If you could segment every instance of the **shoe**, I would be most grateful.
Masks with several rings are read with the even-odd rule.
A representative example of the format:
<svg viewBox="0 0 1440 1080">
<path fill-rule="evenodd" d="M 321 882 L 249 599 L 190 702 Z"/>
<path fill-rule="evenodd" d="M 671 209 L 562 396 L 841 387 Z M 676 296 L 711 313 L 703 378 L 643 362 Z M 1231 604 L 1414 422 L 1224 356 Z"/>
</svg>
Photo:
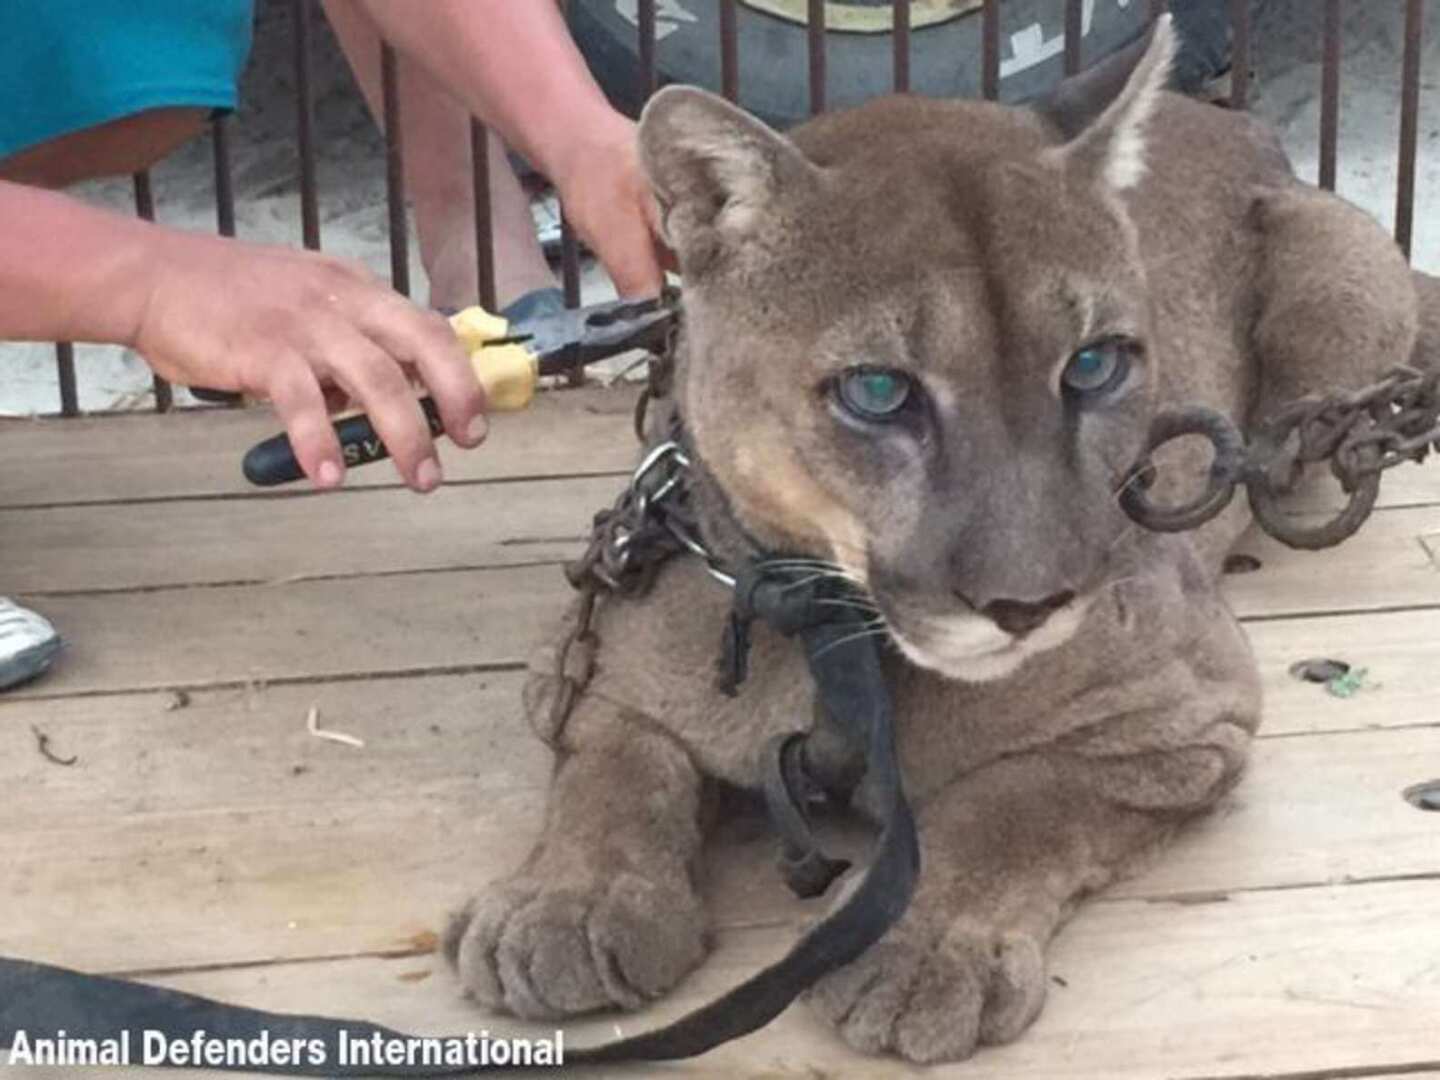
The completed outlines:
<svg viewBox="0 0 1440 1080">
<path fill-rule="evenodd" d="M 51 623 L 42 616 L 0 596 L 0 689 L 6 689 L 36 678 L 49 668 L 62 647 L 63 641 Z"/>
</svg>

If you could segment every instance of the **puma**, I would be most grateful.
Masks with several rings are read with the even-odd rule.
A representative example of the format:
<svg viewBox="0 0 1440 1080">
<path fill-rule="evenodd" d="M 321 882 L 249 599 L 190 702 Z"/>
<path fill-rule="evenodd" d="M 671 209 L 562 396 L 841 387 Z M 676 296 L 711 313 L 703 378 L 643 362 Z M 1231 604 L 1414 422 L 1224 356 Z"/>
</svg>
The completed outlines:
<svg viewBox="0 0 1440 1080">
<path fill-rule="evenodd" d="M 698 464 L 703 539 L 720 560 L 742 560 L 759 548 L 803 557 L 860 587 L 883 627 L 905 785 L 917 809 L 923 870 L 911 909 L 879 944 L 811 989 L 808 1001 L 854 1048 L 931 1063 L 1017 1038 L 1043 1007 L 1047 944 L 1077 903 L 1156 852 L 1181 824 L 1210 808 L 1237 781 L 1262 712 L 1258 675 L 1245 635 L 1217 590 L 1223 556 L 1249 520 L 1239 502 L 1195 534 L 1147 533 L 1122 514 L 1116 496 L 1160 408 L 1202 403 L 1246 426 L 1309 390 L 1362 386 L 1396 365 L 1440 358 L 1440 282 L 1412 272 L 1389 238 L 1357 208 L 1296 181 L 1276 141 L 1249 118 L 1167 92 L 1175 38 L 1167 17 L 1137 49 L 1028 108 L 897 96 L 813 120 L 785 136 L 696 88 L 667 88 L 652 99 L 641 120 L 641 152 L 685 279 L 685 330 L 673 396 Z M 798 648 L 757 625 L 748 682 L 736 699 L 715 690 L 713 659 L 729 597 L 697 559 L 672 559 L 643 599 L 600 605 L 596 673 L 561 730 L 549 724 L 553 663 L 538 663 L 525 698 L 532 722 L 558 755 L 541 841 L 518 872 L 483 889 L 454 921 L 446 947 L 466 991 L 485 1005 L 535 1019 L 643 1005 L 673 986 L 706 955 L 706 916 L 697 887 L 703 788 L 717 781 L 754 788 L 759 748 L 773 735 L 811 726 L 813 688 Z"/>
</svg>

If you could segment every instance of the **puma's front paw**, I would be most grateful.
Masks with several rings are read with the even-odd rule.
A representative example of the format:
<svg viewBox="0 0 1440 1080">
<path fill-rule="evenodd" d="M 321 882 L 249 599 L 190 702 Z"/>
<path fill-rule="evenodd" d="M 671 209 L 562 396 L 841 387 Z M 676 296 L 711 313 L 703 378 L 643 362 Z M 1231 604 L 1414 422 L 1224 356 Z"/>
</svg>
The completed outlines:
<svg viewBox="0 0 1440 1080">
<path fill-rule="evenodd" d="M 672 988 L 704 955 L 704 914 L 699 899 L 687 883 L 659 884 L 628 871 L 578 882 L 547 881 L 527 873 L 497 884 L 473 898 L 453 920 L 445 937 L 445 951 L 468 993 L 487 1006 L 530 1019 L 549 1019 L 612 1007 L 634 1009 Z"/>
<path fill-rule="evenodd" d="M 809 993 L 812 1005 L 853 1047 L 871 1054 L 889 1050 L 919 1064 L 958 1060 L 970 1056 L 978 1045 L 1011 1042 L 1032 1022 L 1043 1004 L 1046 982 L 1041 944 L 1029 935 L 1001 932 L 962 920 L 937 940 L 898 933 L 881 940 L 857 960 L 826 977 Z"/>
</svg>

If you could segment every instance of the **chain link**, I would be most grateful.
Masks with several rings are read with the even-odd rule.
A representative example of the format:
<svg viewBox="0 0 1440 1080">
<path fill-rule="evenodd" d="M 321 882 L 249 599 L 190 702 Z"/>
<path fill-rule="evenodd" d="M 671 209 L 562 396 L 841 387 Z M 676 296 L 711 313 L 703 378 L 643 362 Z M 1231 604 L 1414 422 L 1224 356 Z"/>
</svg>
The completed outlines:
<svg viewBox="0 0 1440 1080">
<path fill-rule="evenodd" d="M 598 641 L 592 625 L 600 597 L 607 592 L 629 597 L 643 595 L 650 587 L 663 562 L 689 548 L 668 526 L 670 504 L 686 500 L 683 473 L 689 463 L 677 441 L 666 441 L 647 453 L 613 506 L 596 513 L 585 553 L 564 567 L 568 582 L 581 594 L 576 623 L 561 644 L 556 660 L 557 693 L 551 704 L 551 730 L 560 731 L 592 674 Z"/>
<path fill-rule="evenodd" d="M 1440 371 L 1424 372 L 1400 366 L 1370 386 L 1351 392 L 1307 396 L 1289 405 L 1260 425 L 1247 449 L 1230 421 L 1212 410 L 1197 408 L 1168 411 L 1155 419 L 1146 453 L 1120 490 L 1121 504 L 1135 521 L 1161 532 L 1196 528 L 1223 510 L 1237 487 L 1245 486 L 1256 521 L 1264 531 L 1289 546 L 1312 550 L 1334 546 L 1355 533 L 1374 509 L 1382 472 L 1405 462 L 1422 462 L 1440 441 Z M 1196 434 L 1209 438 L 1216 450 L 1206 491 L 1192 503 L 1179 508 L 1161 506 L 1149 499 L 1153 452 L 1172 439 Z M 1286 512 L 1280 500 L 1294 491 L 1306 467 L 1326 461 L 1347 497 L 1347 505 L 1328 521 L 1313 526 Z"/>
</svg>

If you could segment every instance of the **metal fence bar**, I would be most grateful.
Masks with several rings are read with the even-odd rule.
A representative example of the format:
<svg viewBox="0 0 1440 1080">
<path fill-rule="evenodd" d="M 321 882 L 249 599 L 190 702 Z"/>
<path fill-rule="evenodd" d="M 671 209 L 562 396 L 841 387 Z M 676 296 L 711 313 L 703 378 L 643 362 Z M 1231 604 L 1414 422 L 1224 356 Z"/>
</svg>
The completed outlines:
<svg viewBox="0 0 1440 1080">
<path fill-rule="evenodd" d="M 483 123 L 472 116 L 470 127 L 478 297 L 479 304 L 488 311 L 495 311 L 498 307 L 496 289 L 491 206 L 490 160 L 488 132 Z"/>
<path fill-rule="evenodd" d="M 387 43 L 382 43 L 380 60 L 383 124 L 386 147 L 386 189 L 392 286 L 399 293 L 408 297 L 411 291 L 408 250 L 408 224 L 406 214 L 402 115 L 397 52 Z"/>
<path fill-rule="evenodd" d="M 721 46 L 721 82 L 723 95 L 732 102 L 738 102 L 739 97 L 738 34 L 736 4 L 737 0 L 720 0 L 719 23 Z"/>
<path fill-rule="evenodd" d="M 1083 0 L 1066 0 L 1064 15 L 1064 37 L 1063 68 L 1066 75 L 1073 75 L 1081 71 L 1082 61 L 1083 27 Z"/>
<path fill-rule="evenodd" d="M 138 216 L 148 222 L 155 222 L 155 216 L 153 188 L 148 170 L 144 170 L 132 174 L 135 207 Z"/>
<path fill-rule="evenodd" d="M 580 306 L 580 275 L 578 239 L 561 203 L 559 207 L 561 222 L 561 269 L 562 287 L 566 306 L 572 308 Z M 558 0 L 562 13 L 568 15 L 569 0 Z M 577 375 L 584 369 L 576 368 Z"/>
<path fill-rule="evenodd" d="M 155 212 L 153 192 L 149 171 L 143 170 L 133 174 L 134 198 L 137 215 L 147 222 L 155 222 Z M 152 384 L 155 397 L 155 411 L 163 413 L 169 411 L 173 406 L 173 394 L 171 386 L 167 381 L 157 375 L 152 377 Z"/>
<path fill-rule="evenodd" d="M 297 119 L 297 139 L 300 158 L 300 191 L 302 226 L 302 242 L 307 249 L 317 250 L 321 247 L 316 171 L 311 60 L 311 0 L 291 0 L 294 31 L 294 58 L 296 77 Z"/>
<path fill-rule="evenodd" d="M 566 306 L 571 308 L 580 306 L 580 274 L 578 240 L 572 227 L 561 206 L 561 255 L 562 285 Z"/>
<path fill-rule="evenodd" d="M 1229 11 L 1232 33 L 1231 88 L 1229 103 L 1232 109 L 1243 110 L 1248 109 L 1248 98 L 1251 64 L 1251 0 L 1230 0 Z"/>
<path fill-rule="evenodd" d="M 982 94 L 985 99 L 993 101 L 998 99 L 1000 79 L 1000 13 L 999 0 L 984 0 L 982 12 Z"/>
<path fill-rule="evenodd" d="M 1412 255 L 1417 171 L 1421 62 L 1421 55 L 1424 42 L 1424 0 L 1406 0 L 1405 41 L 1402 67 L 1401 113 L 1395 235 L 1397 242 L 1408 258 Z"/>
<path fill-rule="evenodd" d="M 655 0 L 639 0 L 637 11 L 637 23 L 639 39 L 639 53 L 640 83 L 642 100 L 647 99 L 658 88 L 656 59 L 657 33 Z"/>
<path fill-rule="evenodd" d="M 73 417 L 79 414 L 78 394 L 73 343 L 60 342 L 55 344 L 57 374 L 59 390 L 61 415 L 65 417 Z"/>
<path fill-rule="evenodd" d="M 1325 0 L 1319 176 L 1319 186 L 1327 190 L 1335 191 L 1337 174 L 1340 66 L 1341 56 L 1341 0 Z"/>
<path fill-rule="evenodd" d="M 893 74 L 894 88 L 897 93 L 904 93 L 910 91 L 911 79 L 911 0 L 893 0 Z"/>
<path fill-rule="evenodd" d="M 214 117 L 211 124 L 217 231 L 222 237 L 233 238 L 237 235 L 232 168 L 230 150 L 230 128 L 231 118 L 228 114 Z M 244 396 L 238 393 L 220 395 L 229 407 L 240 407 L 244 405 Z"/>
<path fill-rule="evenodd" d="M 229 131 L 230 117 L 218 116 L 212 122 L 211 128 L 215 187 L 217 230 L 223 237 L 234 237 L 236 233 L 235 203 L 229 141 Z"/>
<path fill-rule="evenodd" d="M 809 97 L 811 114 L 816 115 L 826 110 L 826 16 L 824 0 L 808 0 L 807 25 L 807 35 L 809 59 Z"/>
</svg>

